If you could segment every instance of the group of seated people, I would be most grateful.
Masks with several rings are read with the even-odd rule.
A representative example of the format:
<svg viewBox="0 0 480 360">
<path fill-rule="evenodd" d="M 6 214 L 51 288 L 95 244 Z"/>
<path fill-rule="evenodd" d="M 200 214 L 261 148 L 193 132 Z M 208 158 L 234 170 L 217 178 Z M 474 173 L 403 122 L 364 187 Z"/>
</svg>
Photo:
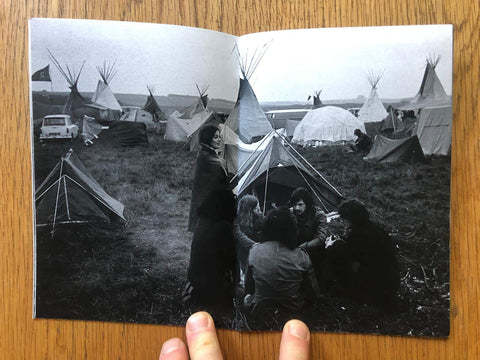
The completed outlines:
<svg viewBox="0 0 480 360">
<path fill-rule="evenodd" d="M 304 188 L 298 188 L 292 192 L 288 206 L 273 208 L 264 215 L 260 208 L 258 199 L 252 195 L 245 195 L 239 199 L 236 211 L 230 207 L 236 203 L 232 193 L 220 192 L 213 196 L 210 204 L 206 203 L 199 209 L 199 221 L 193 237 L 186 292 L 199 303 L 215 305 L 235 302 L 245 315 L 254 317 L 273 311 L 295 315 L 307 306 L 316 302 L 322 293 L 352 299 L 361 303 L 369 303 L 390 311 L 396 307 L 396 296 L 400 280 L 395 248 L 388 233 L 370 220 L 369 212 L 359 200 L 347 200 L 337 209 L 340 217 L 348 228 L 343 235 L 329 234 L 326 214 L 314 205 L 312 195 Z M 208 219 L 201 220 L 205 214 Z"/>
</svg>

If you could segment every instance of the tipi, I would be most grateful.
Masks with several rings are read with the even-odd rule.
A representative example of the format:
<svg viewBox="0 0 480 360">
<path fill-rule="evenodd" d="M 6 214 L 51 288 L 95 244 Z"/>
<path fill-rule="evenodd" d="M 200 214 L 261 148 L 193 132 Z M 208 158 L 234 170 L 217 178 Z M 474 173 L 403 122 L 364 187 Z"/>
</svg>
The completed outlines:
<svg viewBox="0 0 480 360">
<path fill-rule="evenodd" d="M 210 120 L 214 117 L 214 112 L 207 109 L 207 101 L 208 97 L 206 94 L 206 87 L 202 91 L 197 85 L 197 90 L 199 94 L 199 98 L 191 105 L 181 111 L 175 111 L 169 116 L 164 137 L 166 140 L 178 142 L 189 142 L 195 135 L 201 126 Z"/>
<path fill-rule="evenodd" d="M 250 59 L 241 59 L 237 45 L 234 49 L 237 54 L 237 58 L 240 66 L 241 76 L 237 100 L 234 108 L 227 119 L 225 124 L 238 134 L 241 140 L 245 143 L 251 143 L 270 132 L 272 127 L 260 105 L 249 81 L 267 50 L 269 44 L 265 44 L 261 51 L 255 51 L 254 56 Z"/>
<path fill-rule="evenodd" d="M 117 120 L 121 117 L 122 108 L 110 88 L 109 83 L 117 73 L 115 66 L 115 62 L 110 65 L 105 61 L 102 66 L 97 66 L 97 70 L 102 78 L 97 82 L 97 87 L 92 97 L 93 106 L 97 107 L 99 110 L 101 120 Z"/>
<path fill-rule="evenodd" d="M 368 79 L 371 86 L 371 90 L 369 96 L 360 109 L 359 108 L 358 117 L 362 122 L 367 123 L 374 122 L 378 122 L 384 119 L 388 114 L 377 93 L 377 86 L 382 76 L 383 75 L 377 75 L 373 73 L 368 74 Z"/>
<path fill-rule="evenodd" d="M 408 104 L 401 107 L 402 110 L 412 110 L 419 109 L 416 132 L 425 155 L 447 155 L 450 151 L 452 132 L 452 104 L 451 99 L 446 93 L 436 73 L 435 68 L 441 59 L 437 56 L 428 56 L 426 63 L 425 72 L 418 92 L 414 99 Z"/>
<path fill-rule="evenodd" d="M 90 102 L 82 96 L 78 90 L 78 81 L 84 66 L 85 62 L 84 60 L 77 74 L 72 68 L 71 70 L 67 64 L 64 69 L 55 57 L 51 51 L 47 49 L 50 58 L 61 74 L 67 82 L 71 91 L 68 96 L 62 111 L 63 114 L 68 114 L 72 116 L 74 111 L 83 108 L 87 107 Z"/>
<path fill-rule="evenodd" d="M 149 95 L 143 107 L 143 109 L 152 115 L 152 120 L 154 123 L 158 123 L 160 121 L 166 121 L 167 117 L 160 107 L 154 96 L 153 97 L 154 88 L 152 85 L 148 85 L 147 88 L 149 92 Z"/>
<path fill-rule="evenodd" d="M 98 221 L 109 222 L 116 218 L 126 221 L 123 215 L 124 206 L 105 192 L 105 191 L 89 173 L 80 160 L 74 153 L 71 148 L 61 159 L 39 187 L 35 190 L 36 226 L 51 225 L 53 230 L 56 224 L 79 223 Z"/>
<path fill-rule="evenodd" d="M 335 211 L 344 198 L 342 194 L 337 190 L 304 158 L 290 145 L 285 137 L 272 129 L 273 134 L 266 136 L 263 146 L 259 147 L 240 167 L 237 173 L 238 183 L 234 190 L 238 197 L 248 193 L 256 194 L 264 211 L 274 206 L 286 205 L 293 190 L 299 187 L 304 187 L 312 193 L 316 205 L 326 212 Z"/>
<path fill-rule="evenodd" d="M 320 91 L 316 91 L 312 94 L 314 95 L 309 95 L 307 101 L 309 101 L 312 97 L 313 99 L 313 107 L 311 108 L 315 109 L 320 107 L 324 105 L 320 99 L 320 95 L 322 91 L 321 89 Z"/>
</svg>

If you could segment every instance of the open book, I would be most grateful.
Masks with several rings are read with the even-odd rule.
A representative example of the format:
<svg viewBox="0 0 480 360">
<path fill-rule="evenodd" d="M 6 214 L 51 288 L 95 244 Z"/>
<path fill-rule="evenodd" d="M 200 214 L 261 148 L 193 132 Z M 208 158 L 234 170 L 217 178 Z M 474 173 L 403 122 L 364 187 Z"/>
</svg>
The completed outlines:
<svg viewBox="0 0 480 360">
<path fill-rule="evenodd" d="M 446 337 L 449 332 L 449 243 L 450 155 L 452 119 L 452 25 L 287 30 L 237 36 L 201 29 L 157 24 L 61 19 L 31 19 L 30 28 L 31 105 L 35 243 L 34 317 L 183 325 L 193 310 L 208 309 L 219 327 L 243 330 L 279 330 L 287 318 L 296 317 L 305 321 L 313 331 L 358 332 Z"/>
</svg>

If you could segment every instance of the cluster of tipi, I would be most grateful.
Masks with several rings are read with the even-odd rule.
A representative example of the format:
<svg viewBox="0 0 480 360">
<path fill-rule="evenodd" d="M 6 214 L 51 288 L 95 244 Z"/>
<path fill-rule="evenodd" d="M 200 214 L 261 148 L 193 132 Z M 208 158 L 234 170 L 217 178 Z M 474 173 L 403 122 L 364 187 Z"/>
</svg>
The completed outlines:
<svg viewBox="0 0 480 360">
<path fill-rule="evenodd" d="M 335 210 L 343 199 L 342 194 L 331 184 L 298 152 L 288 139 L 285 130 L 274 129 L 259 104 L 249 80 L 264 53 L 260 53 L 250 64 L 240 62 L 242 74 L 236 104 L 225 122 L 220 121 L 215 112 L 208 109 L 207 89 L 201 89 L 197 86 L 199 97 L 198 101 L 182 111 L 176 111 L 168 117 L 165 135 L 166 140 L 189 143 L 192 150 L 196 148 L 195 136 L 202 125 L 215 121 L 221 129 L 223 140 L 223 152 L 229 172 L 235 174 L 235 191 L 238 196 L 247 193 L 255 193 L 263 208 L 285 204 L 292 190 L 301 186 L 310 190 L 314 196 L 315 204 L 327 212 Z M 438 59 L 428 59 L 424 76 L 418 93 L 413 100 L 398 109 L 403 110 L 418 110 L 418 116 L 413 135 L 396 141 L 380 135 L 376 136 L 371 152 L 365 158 L 375 161 L 393 161 L 415 153 L 429 155 L 434 154 L 447 155 L 450 149 L 452 117 L 451 99 L 447 96 L 435 72 Z M 292 139 L 292 143 L 305 144 L 319 141 L 328 143 L 352 140 L 355 128 L 365 131 L 364 123 L 382 121 L 382 127 L 400 133 L 404 128 L 401 121 L 394 115 L 392 108 L 388 113 L 378 96 L 376 89 L 380 76 L 371 81 L 372 87 L 370 95 L 359 112 L 358 118 L 346 110 L 332 106 L 322 106 L 319 92 L 314 93 L 314 106 L 296 126 Z M 77 189 L 94 192 L 88 197 L 97 201 L 100 205 L 85 204 L 86 208 L 92 209 L 92 218 L 98 212 L 99 218 L 118 217 L 123 219 L 123 206 L 114 203 L 101 189 L 89 175 L 77 175 L 85 169 L 75 161 L 71 153 L 61 160 L 64 169 L 72 168 L 73 173 L 81 179 L 83 186 Z M 108 86 L 108 81 L 114 74 L 111 68 L 105 66 L 98 69 L 102 76 L 91 102 L 82 101 L 81 106 L 86 106 L 96 110 L 107 119 L 115 116 L 114 102 L 118 103 Z M 65 106 L 65 111 L 74 111 L 80 107 L 77 102 L 82 98 L 76 87 L 79 78 L 69 72 L 63 72 L 72 90 Z M 153 95 L 153 90 L 149 88 L 150 95 L 143 109 L 150 112 L 155 121 L 165 121 L 166 117 Z M 46 196 L 48 189 L 57 188 L 50 184 L 47 188 L 44 183 L 36 192 L 37 210 L 42 208 L 42 201 L 52 202 L 52 195 Z M 67 187 L 68 182 L 56 173 L 46 178 L 57 182 L 57 187 Z M 58 196 L 55 201 L 64 205 L 65 209 L 74 203 L 65 199 L 59 201 Z M 73 221 L 75 212 L 70 208 L 65 222 Z M 55 193 L 68 194 L 67 190 Z M 79 181 L 69 184 L 75 187 Z M 52 222 L 58 221 L 56 215 Z"/>
</svg>

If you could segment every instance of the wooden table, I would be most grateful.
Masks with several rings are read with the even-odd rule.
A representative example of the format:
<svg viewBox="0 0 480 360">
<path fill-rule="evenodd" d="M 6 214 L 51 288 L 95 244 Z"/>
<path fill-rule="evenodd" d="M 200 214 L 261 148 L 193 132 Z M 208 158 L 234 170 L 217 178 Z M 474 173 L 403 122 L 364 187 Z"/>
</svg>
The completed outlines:
<svg viewBox="0 0 480 360">
<path fill-rule="evenodd" d="M 347 334 L 314 334 L 312 347 L 316 359 L 480 359 L 479 278 L 480 274 L 478 237 L 480 206 L 480 147 L 479 64 L 480 6 L 478 0 L 396 0 L 359 1 L 347 0 L 262 0 L 178 0 L 122 0 L 116 1 L 96 0 L 32 1 L 3 0 L 0 6 L 2 59 L 0 63 L 0 115 L 0 163 L 2 168 L 0 186 L 0 271 L 0 359 L 54 359 L 58 358 L 119 359 L 157 359 L 162 342 L 173 335 L 183 337 L 183 329 L 175 327 L 75 321 L 31 320 L 33 278 L 31 168 L 30 157 L 31 147 L 29 121 L 29 77 L 27 20 L 31 17 L 89 18 L 167 23 L 202 27 L 240 35 L 250 32 L 294 28 L 454 23 L 454 121 L 452 150 L 451 257 L 451 336 L 446 340 Z M 225 357 L 229 359 L 273 359 L 278 355 L 280 333 L 241 334 L 233 331 L 219 331 Z"/>
</svg>

